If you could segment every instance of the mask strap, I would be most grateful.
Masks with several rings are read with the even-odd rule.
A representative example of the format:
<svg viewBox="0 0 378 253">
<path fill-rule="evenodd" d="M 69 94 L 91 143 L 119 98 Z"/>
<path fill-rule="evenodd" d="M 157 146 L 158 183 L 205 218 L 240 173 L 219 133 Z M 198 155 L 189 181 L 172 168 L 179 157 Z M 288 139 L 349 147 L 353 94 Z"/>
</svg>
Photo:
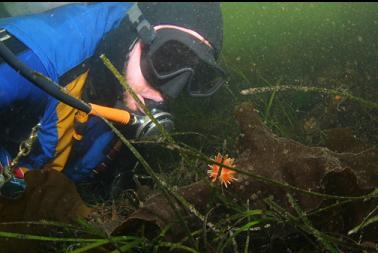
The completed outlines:
<svg viewBox="0 0 378 253">
<path fill-rule="evenodd" d="M 151 45 L 156 36 L 156 33 L 152 26 L 149 22 L 144 16 L 139 7 L 137 3 L 132 6 L 128 12 L 128 17 L 131 23 L 137 31 L 138 35 L 142 41 L 145 45 Z"/>
</svg>

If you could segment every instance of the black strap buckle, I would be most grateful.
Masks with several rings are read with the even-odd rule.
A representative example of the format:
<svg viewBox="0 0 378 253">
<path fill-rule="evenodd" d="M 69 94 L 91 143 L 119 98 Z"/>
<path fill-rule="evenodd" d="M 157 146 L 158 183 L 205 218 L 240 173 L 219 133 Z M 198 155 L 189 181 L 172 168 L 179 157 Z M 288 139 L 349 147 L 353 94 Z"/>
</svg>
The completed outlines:
<svg viewBox="0 0 378 253">
<path fill-rule="evenodd" d="M 28 49 L 25 44 L 24 44 L 16 38 L 9 33 L 4 29 L 0 29 L 0 42 L 5 43 L 3 44 L 16 55 Z M 3 57 L 2 59 L 0 56 L 0 64 L 4 63 Z"/>
<path fill-rule="evenodd" d="M 140 9 L 136 3 L 132 6 L 128 12 L 128 17 L 130 21 L 133 25 L 137 31 L 138 34 L 144 44 L 149 45 L 150 45 L 155 38 L 156 37 L 156 33 L 152 26 L 144 16 Z"/>
<path fill-rule="evenodd" d="M 2 42 L 4 42 L 12 37 L 11 36 L 5 29 L 0 29 L 0 41 Z"/>
</svg>

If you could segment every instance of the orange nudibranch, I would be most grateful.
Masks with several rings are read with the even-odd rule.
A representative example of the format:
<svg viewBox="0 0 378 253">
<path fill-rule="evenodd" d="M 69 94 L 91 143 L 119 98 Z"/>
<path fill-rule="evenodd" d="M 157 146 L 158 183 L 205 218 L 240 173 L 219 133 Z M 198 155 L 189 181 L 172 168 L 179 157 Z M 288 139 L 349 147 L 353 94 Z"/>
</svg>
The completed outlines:
<svg viewBox="0 0 378 253">
<path fill-rule="evenodd" d="M 227 186 L 233 181 L 234 181 L 238 180 L 234 177 L 236 173 L 235 171 L 229 169 L 216 164 L 210 165 L 209 163 L 208 168 L 209 166 L 208 173 L 209 176 L 212 180 L 212 182 L 215 182 L 217 178 L 219 178 L 220 183 L 224 185 L 227 189 Z M 228 157 L 227 155 L 223 156 L 219 153 L 218 153 L 214 160 L 219 163 L 221 163 L 227 166 L 232 168 L 236 166 L 234 164 L 234 159 Z M 221 166 L 221 171 L 219 175 L 219 170 Z"/>
</svg>

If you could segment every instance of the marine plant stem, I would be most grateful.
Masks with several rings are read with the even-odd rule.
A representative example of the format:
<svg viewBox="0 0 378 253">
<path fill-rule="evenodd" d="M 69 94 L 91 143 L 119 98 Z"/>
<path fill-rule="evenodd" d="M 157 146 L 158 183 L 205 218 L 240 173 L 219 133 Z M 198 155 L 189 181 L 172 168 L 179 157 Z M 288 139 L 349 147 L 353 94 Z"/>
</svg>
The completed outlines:
<svg viewBox="0 0 378 253">
<path fill-rule="evenodd" d="M 16 233 L 10 232 L 0 231 L 0 237 L 11 238 L 26 240 L 50 241 L 73 242 L 79 242 L 88 243 L 92 242 L 99 243 L 110 243 L 110 239 L 94 238 L 66 238 L 52 237 L 35 235 L 25 234 Z M 132 236 L 120 236 L 118 237 L 113 237 L 113 241 L 118 241 L 122 240 L 123 241 L 140 239 L 140 238 Z"/>
<path fill-rule="evenodd" d="M 205 217 L 192 205 L 187 201 L 179 194 L 174 191 L 163 179 L 159 178 L 150 166 L 145 160 L 142 156 L 128 140 L 107 120 L 103 118 L 105 122 L 138 159 L 149 174 L 163 191 L 167 198 L 169 202 L 170 202 L 170 198 L 167 197 L 170 195 L 177 199 L 181 205 L 182 205 L 193 214 L 203 222 L 205 221 Z M 165 138 L 168 142 L 173 144 L 175 143 L 173 139 L 166 131 L 156 120 L 146 106 L 145 107 L 123 77 L 105 55 L 100 55 L 101 58 L 108 69 L 109 69 L 122 85 L 133 97 L 150 118 L 159 128 L 160 132 L 167 138 Z M 219 231 L 214 224 L 208 222 L 207 225 L 215 232 Z M 170 203 L 173 210 L 176 210 L 174 203 Z M 179 214 L 179 218 L 182 219 L 182 218 Z"/>
<path fill-rule="evenodd" d="M 322 232 L 321 232 L 315 228 L 313 226 L 310 221 L 307 217 L 304 211 L 300 208 L 299 204 L 295 201 L 292 195 L 288 193 L 287 195 L 288 199 L 289 202 L 294 209 L 298 215 L 299 220 L 302 221 L 303 228 L 309 233 L 313 235 L 323 246 L 326 250 L 330 252 L 335 253 L 339 252 L 339 251 L 335 245 L 324 237 Z"/>
<path fill-rule="evenodd" d="M 250 236 L 250 232 L 248 229 L 247 234 L 246 240 L 245 242 L 244 253 L 246 253 L 250 252 L 249 250 Z M 250 205 L 249 200 L 248 198 L 246 203 L 247 205 L 247 211 L 249 211 Z M 251 221 L 250 217 L 249 215 L 247 219 L 248 223 L 252 222 Z"/>
<path fill-rule="evenodd" d="M 346 91 L 331 89 L 315 87 L 303 86 L 299 86 L 279 85 L 281 86 L 263 87 L 257 87 L 253 88 L 245 89 L 241 91 L 240 92 L 241 95 L 253 95 L 262 93 L 273 92 L 280 92 L 292 90 L 299 91 L 320 93 L 332 95 L 339 95 L 346 98 L 357 102 L 365 106 L 370 107 L 368 108 L 378 109 L 378 104 L 353 95 L 349 93 Z"/>
<path fill-rule="evenodd" d="M 302 211 L 298 216 L 300 217 L 295 216 L 285 209 L 274 202 L 272 197 L 267 198 L 263 200 L 272 210 L 275 213 L 277 221 L 286 222 L 291 225 L 299 229 L 300 230 L 309 234 L 313 234 L 314 231 L 310 231 L 307 225 L 303 224 L 302 218 L 301 216 L 306 216 L 306 213 Z M 329 235 L 318 230 L 312 227 L 312 229 L 315 229 L 320 236 L 328 243 L 332 243 L 334 245 L 342 245 L 351 249 L 357 249 L 358 251 L 367 250 L 369 253 L 373 248 L 372 246 L 364 245 L 353 243 L 346 242 L 341 238 L 334 236 Z M 318 245 L 312 242 L 313 246 L 317 247 Z M 290 203 L 293 204 L 292 200 L 288 199 Z M 294 209 L 299 207 L 297 206 L 294 208 Z M 341 251 L 336 251 L 339 252 Z"/>
</svg>

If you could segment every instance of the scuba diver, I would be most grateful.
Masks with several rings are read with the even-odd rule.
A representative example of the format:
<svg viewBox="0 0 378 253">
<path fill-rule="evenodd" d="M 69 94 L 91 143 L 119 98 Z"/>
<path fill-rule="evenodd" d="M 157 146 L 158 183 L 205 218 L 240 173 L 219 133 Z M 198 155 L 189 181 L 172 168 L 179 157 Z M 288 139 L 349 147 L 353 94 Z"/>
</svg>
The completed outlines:
<svg viewBox="0 0 378 253">
<path fill-rule="evenodd" d="M 222 48 L 223 36 L 223 21 L 219 3 L 110 3 L 73 3 L 36 14 L 0 19 L 0 172 L 0 195 L 12 198 L 19 196 L 25 190 L 24 175 L 27 171 L 48 168 L 62 172 L 76 183 L 88 180 L 93 172 L 104 164 L 114 151 L 115 135 L 102 119 L 96 116 L 92 108 L 103 109 L 104 115 L 113 110 L 127 112 L 125 121 L 133 128 L 128 137 L 139 138 L 156 132 L 155 124 L 146 124 L 146 116 L 130 94 L 126 92 L 100 59 L 100 55 L 105 54 L 124 77 L 142 102 L 154 112 L 157 119 L 169 130 L 173 130 L 173 119 L 167 107 L 167 100 L 176 98 L 184 89 L 191 97 L 207 97 L 215 93 L 224 82 L 226 75 L 216 62 Z M 6 171 L 10 171 L 12 176 L 5 177 Z"/>
</svg>

